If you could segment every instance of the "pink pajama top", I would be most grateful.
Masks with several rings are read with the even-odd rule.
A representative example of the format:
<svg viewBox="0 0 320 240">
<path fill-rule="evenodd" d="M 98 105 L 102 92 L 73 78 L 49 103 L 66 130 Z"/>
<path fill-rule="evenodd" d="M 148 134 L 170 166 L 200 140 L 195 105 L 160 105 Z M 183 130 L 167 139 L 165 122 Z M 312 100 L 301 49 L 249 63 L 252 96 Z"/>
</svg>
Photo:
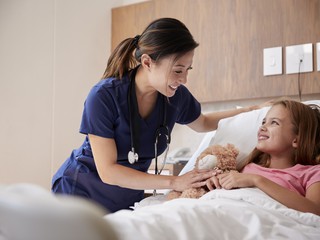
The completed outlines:
<svg viewBox="0 0 320 240">
<path fill-rule="evenodd" d="M 250 163 L 244 168 L 242 172 L 245 173 L 257 174 L 262 176 L 292 191 L 294 191 L 304 196 L 305 196 L 307 190 L 313 183 L 320 182 L 320 164 L 316 165 L 303 165 L 297 164 L 294 166 L 289 168 L 283 169 L 266 168 L 258 165 L 254 163 Z"/>
</svg>

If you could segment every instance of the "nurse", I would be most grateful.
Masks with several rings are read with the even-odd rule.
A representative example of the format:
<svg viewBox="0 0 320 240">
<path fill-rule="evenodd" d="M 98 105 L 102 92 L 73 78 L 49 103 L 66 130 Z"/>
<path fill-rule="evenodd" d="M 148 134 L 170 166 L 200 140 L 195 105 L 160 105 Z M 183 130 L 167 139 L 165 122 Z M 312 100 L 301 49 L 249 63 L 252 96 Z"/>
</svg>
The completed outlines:
<svg viewBox="0 0 320 240">
<path fill-rule="evenodd" d="M 213 173 L 208 171 L 192 171 L 180 176 L 165 176 L 159 174 L 161 169 L 157 169 L 155 174 L 147 174 L 152 159 L 156 158 L 167 149 L 170 142 L 170 135 L 175 123 L 184 124 L 198 132 L 203 132 L 215 130 L 220 119 L 232 116 L 245 111 L 250 111 L 256 107 L 250 107 L 216 113 L 202 114 L 200 104 L 192 95 L 184 85 L 187 81 L 188 72 L 192 69 L 194 51 L 198 44 L 184 24 L 173 18 L 162 18 L 152 22 L 140 35 L 123 40 L 111 54 L 103 78 L 90 91 L 85 102 L 81 124 L 80 131 L 85 137 L 83 144 L 72 152 L 70 156 L 57 171 L 52 180 L 52 191 L 56 193 L 75 195 L 87 198 L 101 205 L 112 213 L 121 209 L 128 209 L 143 198 L 145 189 L 172 189 L 181 191 L 187 188 L 204 186 Z"/>
</svg>

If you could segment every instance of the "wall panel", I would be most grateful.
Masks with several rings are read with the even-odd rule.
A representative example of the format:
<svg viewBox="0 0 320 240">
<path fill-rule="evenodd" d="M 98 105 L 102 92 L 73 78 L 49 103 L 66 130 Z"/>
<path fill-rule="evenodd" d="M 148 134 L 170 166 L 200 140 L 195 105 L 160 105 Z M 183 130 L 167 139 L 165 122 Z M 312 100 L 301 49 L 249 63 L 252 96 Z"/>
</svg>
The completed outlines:
<svg viewBox="0 0 320 240">
<path fill-rule="evenodd" d="M 138 34 L 141 34 L 144 29 L 153 19 L 154 8 L 152 2 L 144 2 L 144 3 L 128 5 L 129 6 L 114 8 L 112 10 L 112 50 L 123 40 L 127 38 L 134 37 Z"/>
<path fill-rule="evenodd" d="M 190 73 L 187 85 L 193 94 L 202 102 L 263 98 L 282 96 L 296 96 L 298 92 L 297 82 L 298 74 L 285 75 L 285 50 L 283 50 L 283 75 L 263 77 L 263 48 L 286 46 L 307 43 L 315 43 L 320 41 L 320 0 L 258 0 L 178 0 L 174 1 L 166 0 L 155 0 L 121 8 L 113 12 L 113 47 L 122 40 L 126 32 L 131 36 L 141 32 L 150 20 L 161 17 L 176 17 L 185 23 L 200 44 L 194 59 L 194 70 Z M 314 71 L 310 73 L 304 73 L 300 75 L 302 90 L 302 94 L 309 94 L 320 93 L 320 72 Z M 131 16 L 127 18 L 121 17 L 119 21 L 120 13 Z M 125 33 L 118 34 L 119 28 Z"/>
</svg>

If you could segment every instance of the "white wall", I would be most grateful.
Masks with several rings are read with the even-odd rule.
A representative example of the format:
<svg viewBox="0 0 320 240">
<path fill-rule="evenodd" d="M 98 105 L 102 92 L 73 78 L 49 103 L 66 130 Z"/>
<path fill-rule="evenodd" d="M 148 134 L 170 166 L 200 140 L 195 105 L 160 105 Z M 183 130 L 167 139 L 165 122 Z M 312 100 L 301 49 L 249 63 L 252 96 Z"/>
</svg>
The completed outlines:
<svg viewBox="0 0 320 240">
<path fill-rule="evenodd" d="M 78 133 L 84 100 L 91 86 L 98 81 L 103 73 L 110 52 L 111 40 L 111 8 L 139 1 L 100 0 L 0 0 L 0 130 L 1 134 L 0 143 L 0 184 L 6 184 L 20 182 L 33 182 L 49 189 L 52 175 L 63 161 L 67 158 L 73 148 L 79 147 L 83 140 L 83 136 Z"/>
</svg>

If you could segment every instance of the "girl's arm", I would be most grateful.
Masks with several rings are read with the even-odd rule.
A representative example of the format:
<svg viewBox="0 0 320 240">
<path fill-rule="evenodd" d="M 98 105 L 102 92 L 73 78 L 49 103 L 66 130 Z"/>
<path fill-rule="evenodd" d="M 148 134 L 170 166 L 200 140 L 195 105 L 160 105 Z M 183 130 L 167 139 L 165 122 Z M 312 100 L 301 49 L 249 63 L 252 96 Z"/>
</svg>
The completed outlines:
<svg viewBox="0 0 320 240">
<path fill-rule="evenodd" d="M 117 148 L 114 139 L 105 138 L 89 134 L 89 138 L 93 153 L 95 162 L 99 176 L 103 182 L 113 185 L 117 185 L 122 187 L 134 189 L 173 189 L 179 191 L 181 191 L 187 188 L 204 186 L 206 183 L 205 181 L 212 176 L 212 172 L 208 171 L 192 171 L 180 176 L 169 176 L 149 174 L 117 164 Z"/>
<path fill-rule="evenodd" d="M 277 184 L 262 176 L 254 174 L 241 173 L 234 171 L 229 172 L 231 173 L 225 173 L 217 176 L 219 183 L 223 188 L 228 189 L 246 187 L 257 187 L 268 195 L 282 204 L 290 208 L 303 212 L 308 212 L 313 213 L 320 216 L 320 182 L 314 183 L 307 189 L 305 197 L 299 194 L 281 186 Z"/>
</svg>

